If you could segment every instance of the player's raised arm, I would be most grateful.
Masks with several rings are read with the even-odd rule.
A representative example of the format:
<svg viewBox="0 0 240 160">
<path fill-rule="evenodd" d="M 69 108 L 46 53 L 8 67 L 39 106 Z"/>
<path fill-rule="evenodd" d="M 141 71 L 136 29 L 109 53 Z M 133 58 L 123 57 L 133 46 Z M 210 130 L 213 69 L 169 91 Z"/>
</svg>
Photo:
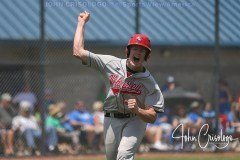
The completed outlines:
<svg viewBox="0 0 240 160">
<path fill-rule="evenodd" d="M 76 58 L 80 59 L 83 63 L 86 63 L 88 58 L 88 51 L 84 49 L 84 31 L 85 25 L 88 21 L 90 17 L 90 15 L 89 13 L 85 11 L 85 12 L 80 13 L 78 17 L 78 22 L 77 27 L 74 38 L 73 50 L 73 54 Z"/>
</svg>

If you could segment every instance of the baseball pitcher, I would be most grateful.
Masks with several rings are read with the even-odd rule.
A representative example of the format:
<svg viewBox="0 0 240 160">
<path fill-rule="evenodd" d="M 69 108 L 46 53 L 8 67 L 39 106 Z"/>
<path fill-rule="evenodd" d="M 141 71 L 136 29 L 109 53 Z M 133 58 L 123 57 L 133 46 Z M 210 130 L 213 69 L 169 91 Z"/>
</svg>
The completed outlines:
<svg viewBox="0 0 240 160">
<path fill-rule="evenodd" d="M 104 121 L 104 136 L 105 140 L 106 156 L 108 160 L 133 160 L 136 152 L 140 144 L 145 133 L 147 123 L 153 123 L 156 118 L 156 112 L 164 112 L 164 100 L 159 87 L 150 73 L 142 64 L 150 58 L 151 46 L 149 38 L 143 34 L 136 34 L 131 37 L 126 48 L 126 55 L 127 59 L 122 59 L 109 55 L 95 54 L 84 49 L 84 28 L 90 17 L 89 13 L 85 11 L 78 16 L 78 23 L 74 39 L 73 54 L 75 57 L 81 60 L 83 64 L 99 71 L 104 78 L 107 91 L 107 96 L 104 105 L 105 118 Z"/>
</svg>

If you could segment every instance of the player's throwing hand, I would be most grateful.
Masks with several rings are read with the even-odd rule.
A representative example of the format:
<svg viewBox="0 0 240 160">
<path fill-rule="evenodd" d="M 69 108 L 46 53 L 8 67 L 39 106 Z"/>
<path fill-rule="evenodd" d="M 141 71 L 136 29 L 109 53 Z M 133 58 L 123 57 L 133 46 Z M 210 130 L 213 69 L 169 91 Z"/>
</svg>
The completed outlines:
<svg viewBox="0 0 240 160">
<path fill-rule="evenodd" d="M 88 22 L 89 18 L 90 20 L 90 13 L 87 12 L 87 11 L 83 11 L 85 12 L 80 13 L 78 17 L 78 22 L 86 22 L 84 23 Z"/>
</svg>

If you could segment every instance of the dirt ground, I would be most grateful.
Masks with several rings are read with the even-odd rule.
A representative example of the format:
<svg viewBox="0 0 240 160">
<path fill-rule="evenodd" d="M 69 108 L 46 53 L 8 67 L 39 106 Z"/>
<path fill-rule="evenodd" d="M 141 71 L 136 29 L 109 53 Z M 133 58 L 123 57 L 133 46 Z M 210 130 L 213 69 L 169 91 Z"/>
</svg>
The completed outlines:
<svg viewBox="0 0 240 160">
<path fill-rule="evenodd" d="M 240 155 L 239 152 L 235 152 L 217 153 L 204 153 L 204 154 L 200 152 L 201 153 L 180 153 L 176 152 L 170 153 L 164 153 L 159 152 L 155 153 L 151 153 L 137 154 L 136 159 L 141 158 L 171 158 L 169 157 L 173 158 L 182 157 L 182 158 L 186 157 L 202 157 L 204 160 L 204 157 L 212 157 L 210 156 L 219 157 L 227 157 L 225 158 L 235 157 Z M 18 157 L 4 158 L 0 158 L 2 160 L 43 160 L 103 160 L 105 159 L 105 155 L 103 154 L 96 154 L 92 155 L 66 155 L 52 156 L 48 156 L 30 157 Z"/>
</svg>

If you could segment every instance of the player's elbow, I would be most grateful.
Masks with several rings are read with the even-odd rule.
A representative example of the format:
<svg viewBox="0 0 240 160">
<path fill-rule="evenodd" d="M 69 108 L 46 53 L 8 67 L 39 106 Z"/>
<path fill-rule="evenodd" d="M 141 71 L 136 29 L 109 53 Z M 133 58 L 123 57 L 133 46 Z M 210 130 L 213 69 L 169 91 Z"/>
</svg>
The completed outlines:
<svg viewBox="0 0 240 160">
<path fill-rule="evenodd" d="M 76 58 L 81 60 L 83 64 L 87 64 L 88 57 L 89 53 L 88 55 L 89 52 L 87 50 L 81 49 L 74 49 L 73 52 L 73 56 Z"/>
<path fill-rule="evenodd" d="M 149 122 L 147 123 L 154 123 L 155 122 L 157 118 L 157 114 L 154 109 L 151 108 L 150 110 L 150 114 L 151 116 L 149 118 Z"/>
<path fill-rule="evenodd" d="M 84 49 L 78 49 L 74 47 L 73 50 L 73 56 L 79 59 L 82 59 L 83 55 L 84 55 L 85 51 Z"/>
<path fill-rule="evenodd" d="M 153 123 L 152 124 L 156 121 L 156 117 L 158 116 L 152 116 L 149 120 L 148 124 L 149 123 Z"/>
</svg>

